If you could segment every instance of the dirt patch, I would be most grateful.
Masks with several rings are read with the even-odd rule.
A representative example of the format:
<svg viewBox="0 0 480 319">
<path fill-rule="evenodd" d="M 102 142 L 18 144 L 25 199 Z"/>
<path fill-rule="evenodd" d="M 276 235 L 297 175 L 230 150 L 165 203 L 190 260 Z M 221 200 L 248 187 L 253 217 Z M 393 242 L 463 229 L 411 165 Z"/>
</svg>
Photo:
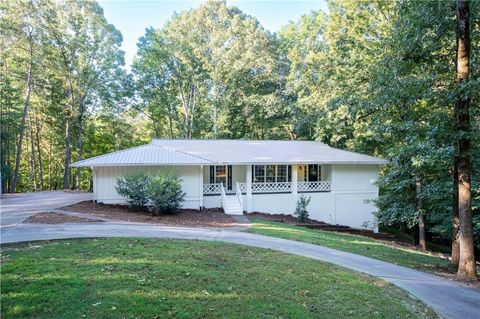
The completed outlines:
<svg viewBox="0 0 480 319">
<path fill-rule="evenodd" d="M 82 217 L 72 216 L 60 213 L 52 212 L 43 212 L 30 216 L 26 221 L 25 219 L 24 223 L 51 224 L 72 223 L 98 222 L 100 221 Z"/>
<path fill-rule="evenodd" d="M 156 224 L 164 224 L 180 226 L 207 227 L 230 227 L 237 226 L 236 220 L 231 216 L 224 214 L 223 210 L 219 209 L 209 209 L 201 211 L 190 209 L 182 209 L 173 214 L 163 214 L 156 216 L 152 215 L 149 211 L 145 211 L 132 209 L 124 205 L 117 205 L 101 204 L 90 201 L 86 201 L 75 204 L 61 208 L 70 211 L 84 213 L 107 218 L 112 219 L 134 222 Z"/>
</svg>

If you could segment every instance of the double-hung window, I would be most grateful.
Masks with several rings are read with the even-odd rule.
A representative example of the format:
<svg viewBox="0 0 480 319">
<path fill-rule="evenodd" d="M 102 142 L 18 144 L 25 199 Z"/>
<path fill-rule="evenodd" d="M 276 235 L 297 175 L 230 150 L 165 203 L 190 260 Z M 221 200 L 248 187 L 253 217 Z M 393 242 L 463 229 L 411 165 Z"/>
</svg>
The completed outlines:
<svg viewBox="0 0 480 319">
<path fill-rule="evenodd" d="M 265 166 L 261 165 L 255 165 L 254 168 L 254 176 L 253 181 L 256 183 L 264 183 L 265 181 Z"/>
<path fill-rule="evenodd" d="M 253 183 L 260 183 L 291 182 L 291 165 L 254 165 L 253 174 Z"/>
<path fill-rule="evenodd" d="M 265 182 L 269 183 L 274 182 L 276 182 L 276 166 L 274 165 L 267 165 L 266 168 Z"/>
</svg>

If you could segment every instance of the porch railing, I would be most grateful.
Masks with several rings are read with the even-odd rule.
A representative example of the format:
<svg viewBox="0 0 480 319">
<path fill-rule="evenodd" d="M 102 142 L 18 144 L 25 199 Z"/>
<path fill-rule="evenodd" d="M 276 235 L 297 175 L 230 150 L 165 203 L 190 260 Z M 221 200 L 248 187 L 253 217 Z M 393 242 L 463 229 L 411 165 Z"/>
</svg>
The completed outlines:
<svg viewBox="0 0 480 319">
<path fill-rule="evenodd" d="M 240 205 L 242 208 L 243 211 L 243 196 L 241 191 L 240 184 L 239 182 L 236 182 L 236 195 L 240 204 Z"/>
<path fill-rule="evenodd" d="M 217 183 L 213 184 L 203 184 L 203 193 L 204 195 L 217 194 L 217 195 L 221 193 L 221 187 L 224 186 L 220 183 Z"/>
<path fill-rule="evenodd" d="M 220 188 L 222 203 L 222 207 L 225 207 L 226 203 L 226 195 L 225 190 L 223 186 L 224 185 L 220 183 L 219 186 L 220 184 Z"/>
<path fill-rule="evenodd" d="M 318 191 L 330 191 L 331 189 L 331 181 L 320 181 L 316 182 L 298 182 L 298 190 L 299 192 Z"/>
<path fill-rule="evenodd" d="M 261 193 L 280 192 L 291 192 L 292 187 L 292 183 L 290 182 L 267 182 L 265 183 L 252 183 L 252 193 Z"/>
<path fill-rule="evenodd" d="M 237 182 L 237 190 L 239 190 L 242 194 L 247 192 L 247 184 L 245 183 L 241 183 Z"/>
<path fill-rule="evenodd" d="M 292 191 L 292 182 L 268 182 L 266 183 L 252 183 L 252 193 L 288 193 Z M 331 191 L 331 181 L 320 181 L 316 182 L 298 182 L 298 192 L 326 192 Z M 226 191 L 221 183 L 214 184 L 203 184 L 203 195 L 221 195 L 222 187 L 224 192 Z M 236 182 L 236 194 L 239 198 L 239 200 L 243 200 L 240 195 L 247 193 L 247 184 Z"/>
</svg>

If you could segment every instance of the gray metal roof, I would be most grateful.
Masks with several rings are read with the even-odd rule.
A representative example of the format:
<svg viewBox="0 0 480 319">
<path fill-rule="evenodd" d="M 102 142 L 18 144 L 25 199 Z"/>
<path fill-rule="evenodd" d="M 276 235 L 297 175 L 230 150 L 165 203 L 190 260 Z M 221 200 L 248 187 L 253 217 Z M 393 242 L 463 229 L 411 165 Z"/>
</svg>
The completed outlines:
<svg viewBox="0 0 480 319">
<path fill-rule="evenodd" d="M 72 167 L 120 166 L 137 165 L 200 165 L 223 164 L 306 164 L 310 163 L 329 164 L 387 164 L 386 160 L 362 154 L 333 148 L 323 143 L 311 141 L 273 141 L 233 140 L 170 140 L 154 139 L 150 144 L 138 147 L 99 156 L 71 164 Z"/>
<path fill-rule="evenodd" d="M 212 164 L 211 161 L 199 157 L 152 144 L 145 145 L 102 155 L 80 161 L 70 164 L 71 167 L 87 167 L 110 166 L 133 166 L 140 165 L 144 166 L 163 165 L 197 165 Z"/>
</svg>

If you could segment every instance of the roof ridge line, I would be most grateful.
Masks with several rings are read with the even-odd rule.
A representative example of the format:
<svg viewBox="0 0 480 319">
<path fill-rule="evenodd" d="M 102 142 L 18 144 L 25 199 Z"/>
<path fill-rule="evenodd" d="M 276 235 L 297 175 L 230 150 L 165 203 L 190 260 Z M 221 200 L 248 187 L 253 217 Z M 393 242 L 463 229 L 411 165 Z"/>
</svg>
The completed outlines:
<svg viewBox="0 0 480 319">
<path fill-rule="evenodd" d="M 216 162 L 210 159 L 199 156 L 183 151 L 170 147 L 169 147 L 162 145 L 151 144 L 151 145 L 164 149 L 186 155 L 200 159 L 210 162 L 213 164 L 217 164 L 219 162 Z"/>
</svg>

